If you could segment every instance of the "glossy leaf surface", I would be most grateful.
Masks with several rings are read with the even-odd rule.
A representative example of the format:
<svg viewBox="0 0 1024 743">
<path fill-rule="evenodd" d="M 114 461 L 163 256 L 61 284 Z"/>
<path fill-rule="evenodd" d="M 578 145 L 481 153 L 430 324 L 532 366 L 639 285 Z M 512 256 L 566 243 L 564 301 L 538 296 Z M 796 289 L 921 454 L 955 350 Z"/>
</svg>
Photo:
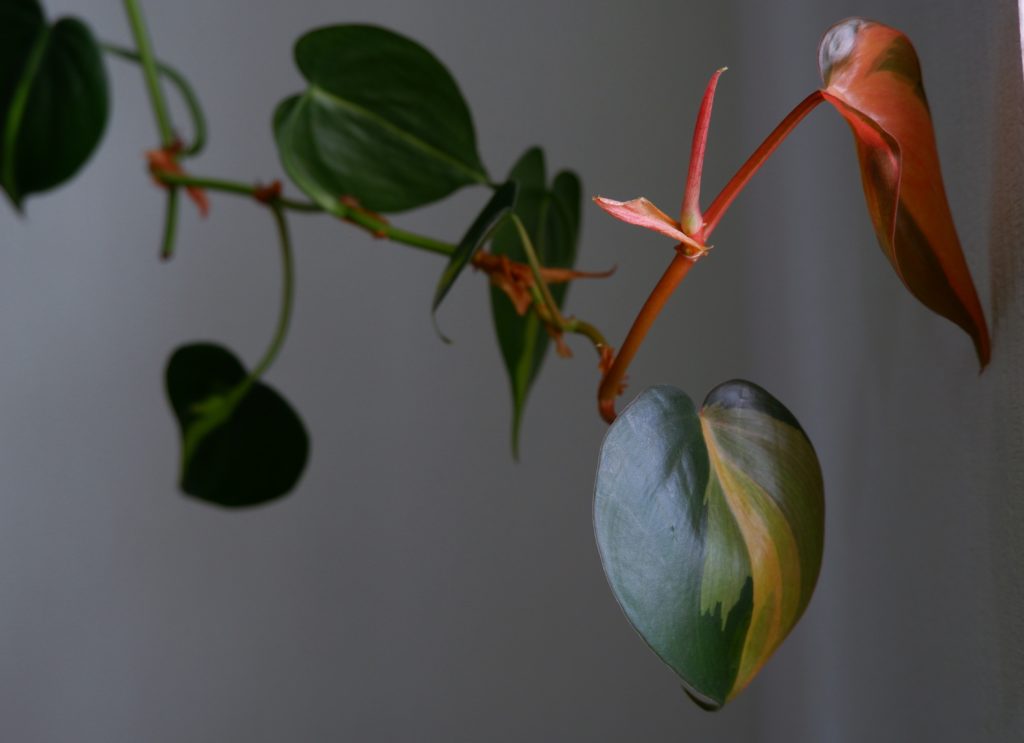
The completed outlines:
<svg viewBox="0 0 1024 743">
<path fill-rule="evenodd" d="M 561 171 L 548 188 L 542 149 L 532 148 L 523 155 L 510 171 L 508 180 L 517 183 L 518 189 L 514 211 L 522 221 L 544 267 L 569 268 L 574 265 L 580 222 L 582 190 L 578 177 L 570 171 Z M 507 295 L 500 288 L 491 285 L 492 313 L 500 348 L 510 380 L 513 409 L 512 443 L 514 455 L 518 456 L 519 433 L 526 399 L 548 349 L 549 339 L 547 332 L 534 311 L 520 316 Z M 528 262 L 519 236 L 513 225 L 506 225 L 498 230 L 493 241 L 493 253 L 521 263 Z M 550 284 L 551 294 L 560 308 L 564 304 L 568 284 Z"/>
<path fill-rule="evenodd" d="M 610 586 L 631 624 L 658 656 L 678 674 L 689 694 L 701 705 L 716 710 L 745 688 L 793 627 L 808 604 L 818 576 L 823 549 L 823 479 L 813 447 L 792 414 L 767 392 L 752 383 L 735 380 L 716 387 L 699 410 L 679 389 L 664 386 L 647 389 L 622 412 L 609 430 L 601 451 L 595 494 L 595 529 L 600 555 Z"/>
<path fill-rule="evenodd" d="M 191 496 L 228 508 L 256 505 L 278 498 L 292 489 L 300 478 L 308 457 L 309 441 L 304 425 L 292 408 L 275 390 L 259 381 L 248 381 L 245 368 L 228 350 L 214 344 L 193 344 L 178 348 L 169 361 L 166 371 L 167 393 L 182 433 L 181 489 Z"/>
<path fill-rule="evenodd" d="M 432 311 L 435 315 L 438 308 L 457 278 L 469 263 L 474 255 L 483 245 L 497 223 L 511 211 L 516 199 L 517 185 L 514 181 L 509 181 L 498 188 L 475 219 L 457 246 L 437 285 L 432 305 Z M 440 336 L 447 342 L 447 338 Z"/>
<path fill-rule="evenodd" d="M 356 198 L 366 209 L 382 212 L 402 211 L 435 201 L 468 184 L 488 182 L 479 157 L 469 110 L 451 74 L 430 52 L 415 42 L 383 28 L 346 24 L 315 30 L 298 39 L 294 57 L 309 86 L 303 94 L 288 98 L 279 105 L 274 118 L 275 137 L 282 163 L 297 185 L 326 210 L 336 209 L 340 197 Z"/>
<path fill-rule="evenodd" d="M 0 7 L 0 184 L 19 209 L 26 195 L 51 189 L 67 180 L 81 168 L 99 143 L 108 118 L 108 90 L 101 52 L 88 28 L 75 18 L 63 18 L 51 26 L 46 22 L 39 4 L 33 0 L 6 0 Z"/>
<path fill-rule="evenodd" d="M 919 60 L 909 39 L 897 30 L 872 21 L 852 17 L 834 25 L 825 35 L 819 47 L 819 66 L 825 86 L 824 96 L 847 121 L 855 138 L 868 208 L 882 249 L 911 293 L 929 308 L 960 326 L 972 337 L 982 367 L 990 360 L 990 343 L 987 326 L 954 225 L 943 184 L 931 117 L 923 86 Z"/>
</svg>

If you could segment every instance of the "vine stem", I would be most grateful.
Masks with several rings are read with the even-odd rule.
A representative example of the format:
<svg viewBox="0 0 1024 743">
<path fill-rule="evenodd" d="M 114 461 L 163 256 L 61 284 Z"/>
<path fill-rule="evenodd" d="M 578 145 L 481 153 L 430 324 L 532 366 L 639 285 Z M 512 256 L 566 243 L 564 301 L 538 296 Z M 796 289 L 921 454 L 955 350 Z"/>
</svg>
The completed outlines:
<svg viewBox="0 0 1024 743">
<path fill-rule="evenodd" d="M 328 213 L 355 224 L 375 236 L 379 236 L 395 242 L 445 256 L 450 256 L 456 251 L 456 245 L 416 233 L 394 227 L 387 222 L 361 210 L 339 203 L 329 212 L 316 203 L 300 201 L 276 196 L 272 201 L 286 210 L 310 213 Z M 259 186 L 231 180 L 165 172 L 161 171 L 153 174 L 160 182 L 172 187 L 194 187 L 257 199 L 261 190 Z"/>
<path fill-rule="evenodd" d="M 294 264 L 292 247 L 284 208 L 278 203 L 271 201 L 269 205 L 278 233 L 282 264 L 282 302 L 276 330 L 270 344 L 260 362 L 255 366 L 244 384 L 250 384 L 260 378 L 269 368 L 278 355 L 283 345 L 290 323 L 294 302 Z"/>
<path fill-rule="evenodd" d="M 703 254 L 692 257 L 678 251 L 638 314 L 614 360 L 601 380 L 598 392 L 598 406 L 602 419 L 611 424 L 616 418 L 615 399 L 619 395 L 629 366 L 661 311 L 694 264 Z M 703 216 L 703 226 L 692 236 L 704 245 L 726 211 L 753 176 L 792 131 L 824 99 L 819 89 L 808 96 L 796 106 L 768 136 L 741 167 L 713 201 Z M 698 119 L 697 130 L 701 129 L 704 110 Z"/>
<path fill-rule="evenodd" d="M 165 100 L 160 85 L 157 67 L 147 29 L 138 0 L 124 0 L 124 6 L 138 51 L 138 55 L 159 132 L 161 143 L 164 148 L 172 147 L 175 139 Z"/>
<path fill-rule="evenodd" d="M 168 189 L 163 234 L 161 246 L 160 256 L 162 260 L 169 260 L 173 253 L 174 243 L 176 235 L 177 221 L 179 210 L 179 192 L 177 188 L 172 187 Z"/>
<path fill-rule="evenodd" d="M 199 153 L 205 146 L 207 135 L 206 119 L 198 98 L 188 81 L 182 74 L 172 67 L 154 58 L 154 63 L 159 74 L 167 78 L 177 89 L 188 110 L 192 122 L 193 134 L 191 143 L 180 151 L 179 156 L 193 156 Z M 139 52 L 110 43 L 102 43 L 101 48 L 107 53 L 126 61 L 142 64 L 142 57 Z"/>
<path fill-rule="evenodd" d="M 603 334 L 592 324 L 574 317 L 564 317 L 547 284 L 543 276 L 542 267 L 531 237 L 521 219 L 514 213 L 509 216 L 518 233 L 534 282 L 530 289 L 534 303 L 534 310 L 542 321 L 563 332 L 568 332 L 586 337 L 593 345 L 599 356 L 603 358 L 606 349 L 610 348 Z"/>
<path fill-rule="evenodd" d="M 517 231 L 534 279 L 535 286 L 539 289 L 541 303 L 551 319 L 558 327 L 564 327 L 565 321 L 541 272 L 541 265 L 532 241 L 521 219 L 516 214 L 512 212 L 511 219 Z"/>
</svg>

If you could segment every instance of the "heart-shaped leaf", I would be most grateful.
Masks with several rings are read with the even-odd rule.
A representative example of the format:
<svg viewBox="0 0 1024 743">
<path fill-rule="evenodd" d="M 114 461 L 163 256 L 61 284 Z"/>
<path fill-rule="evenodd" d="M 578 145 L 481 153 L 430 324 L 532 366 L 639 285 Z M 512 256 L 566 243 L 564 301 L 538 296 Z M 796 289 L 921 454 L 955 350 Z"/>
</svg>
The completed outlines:
<svg viewBox="0 0 1024 743">
<path fill-rule="evenodd" d="M 475 219 L 456 248 L 437 285 L 432 305 L 432 312 L 435 316 L 436 329 L 436 311 L 458 277 L 471 260 L 473 256 L 484 244 L 495 226 L 504 216 L 510 212 L 515 201 L 518 185 L 513 181 L 509 181 L 498 188 Z M 438 331 L 445 343 L 450 341 Z"/>
<path fill-rule="evenodd" d="M 518 191 L 513 211 L 522 221 L 532 241 L 541 263 L 546 267 L 571 268 L 575 262 L 580 219 L 582 189 L 578 178 L 572 172 L 562 171 L 555 178 L 549 190 L 546 185 L 544 154 L 540 148 L 531 148 L 519 159 L 510 172 L 508 180 L 518 184 Z M 528 393 L 538 372 L 549 345 L 548 334 L 534 311 L 521 316 L 507 295 L 499 287 L 491 286 L 492 312 L 497 336 L 510 380 L 513 406 L 512 446 L 514 455 L 518 457 L 519 435 L 523 411 Z M 496 232 L 492 245 L 494 255 L 505 255 L 512 261 L 527 263 L 527 258 L 518 233 L 512 225 L 505 225 Z M 568 283 L 551 284 L 551 294 L 560 308 L 565 301 Z"/>
<path fill-rule="evenodd" d="M 37 0 L 5 0 L 0 8 L 0 184 L 18 209 L 28 194 L 52 189 L 76 173 L 95 149 L 104 131 L 108 114 L 107 82 L 101 52 L 88 28 L 77 19 L 64 18 L 51 25 L 47 24 Z"/>
<path fill-rule="evenodd" d="M 716 710 L 748 684 L 798 621 L 813 593 L 822 558 L 824 502 L 821 472 L 813 447 L 793 415 L 767 392 L 752 383 L 736 380 L 718 386 L 708 396 L 699 412 L 683 391 L 665 386 L 647 389 L 625 409 L 608 431 L 600 456 L 595 495 L 595 529 L 601 560 L 613 593 L 635 629 L 660 658 L 679 675 L 688 693 L 702 706 Z"/>
<path fill-rule="evenodd" d="M 300 418 L 276 391 L 259 381 L 249 379 L 243 365 L 227 349 L 211 344 L 192 344 L 178 348 L 170 359 L 166 371 L 167 392 L 182 433 L 181 489 L 189 495 L 228 508 L 256 505 L 278 498 L 292 489 L 300 478 L 308 457 L 308 436 Z"/>
<path fill-rule="evenodd" d="M 279 105 L 274 116 L 275 138 L 283 165 L 296 184 L 326 210 L 337 210 L 339 197 L 353 197 L 365 208 L 381 212 L 402 211 L 437 200 L 468 184 L 489 182 L 476 148 L 476 138 L 469 110 L 451 74 L 429 51 L 410 39 L 376 26 L 342 25 L 318 29 L 303 35 L 295 45 L 295 60 L 310 86 L 304 93 L 288 98 Z"/>
<path fill-rule="evenodd" d="M 909 291 L 930 309 L 956 323 L 972 337 L 982 368 L 990 361 L 990 343 L 987 325 L 958 239 L 944 189 L 930 112 L 923 86 L 919 61 L 911 42 L 903 33 L 879 23 L 852 17 L 837 24 L 826 33 L 819 47 L 819 66 L 825 86 L 823 95 L 847 121 L 855 138 L 868 208 L 882 249 Z"/>
</svg>

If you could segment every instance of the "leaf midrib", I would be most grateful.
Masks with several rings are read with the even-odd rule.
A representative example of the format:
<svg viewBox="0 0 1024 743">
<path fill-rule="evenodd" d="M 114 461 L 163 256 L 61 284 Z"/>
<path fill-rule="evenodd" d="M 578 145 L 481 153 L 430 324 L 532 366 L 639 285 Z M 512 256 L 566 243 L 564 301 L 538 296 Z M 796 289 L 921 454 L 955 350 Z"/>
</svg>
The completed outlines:
<svg viewBox="0 0 1024 743">
<path fill-rule="evenodd" d="M 339 96 L 311 82 L 307 92 L 303 97 L 319 97 L 324 98 L 337 105 L 355 112 L 369 119 L 379 126 L 395 135 L 400 139 L 425 152 L 431 156 L 448 164 L 457 170 L 469 176 L 472 181 L 487 185 L 488 181 L 486 174 L 477 170 L 449 154 L 428 143 L 422 139 L 397 126 L 387 119 L 373 111 L 350 100 Z"/>
</svg>

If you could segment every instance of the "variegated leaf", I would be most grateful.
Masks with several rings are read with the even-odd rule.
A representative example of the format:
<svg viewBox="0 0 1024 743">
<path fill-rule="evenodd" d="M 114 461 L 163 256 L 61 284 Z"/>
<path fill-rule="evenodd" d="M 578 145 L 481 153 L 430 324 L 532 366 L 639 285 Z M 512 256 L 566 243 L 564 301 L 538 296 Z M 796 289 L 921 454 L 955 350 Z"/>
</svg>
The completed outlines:
<svg viewBox="0 0 1024 743">
<path fill-rule="evenodd" d="M 810 600 L 822 561 L 824 508 L 822 476 L 813 447 L 794 416 L 770 394 L 748 381 L 730 381 L 712 390 L 699 412 L 685 393 L 667 385 L 648 389 L 629 405 L 610 428 L 601 451 L 595 495 L 595 530 L 602 563 L 612 589 L 628 620 L 656 654 L 679 675 L 687 692 L 703 707 L 717 709 L 746 687 L 797 622 Z"/>
<path fill-rule="evenodd" d="M 906 287 L 926 306 L 960 326 L 972 337 L 982 368 L 990 361 L 990 343 L 987 325 L 959 242 L 944 189 L 930 112 L 923 86 L 919 61 L 911 42 L 903 33 L 879 23 L 851 17 L 830 28 L 819 45 L 819 66 L 825 86 L 823 93 L 850 125 L 856 142 L 867 203 L 881 247 Z"/>
</svg>

